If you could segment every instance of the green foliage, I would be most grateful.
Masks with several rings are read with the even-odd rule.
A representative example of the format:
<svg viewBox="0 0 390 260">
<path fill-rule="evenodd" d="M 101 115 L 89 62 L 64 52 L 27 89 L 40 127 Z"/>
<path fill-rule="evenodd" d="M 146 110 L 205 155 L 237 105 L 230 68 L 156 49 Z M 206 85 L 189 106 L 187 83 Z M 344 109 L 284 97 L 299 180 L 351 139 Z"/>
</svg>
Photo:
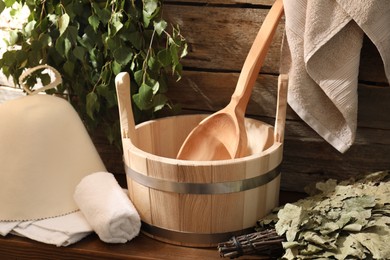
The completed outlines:
<svg viewBox="0 0 390 260">
<path fill-rule="evenodd" d="M 13 77 L 17 86 L 17 80 L 25 68 L 29 68 L 42 64 L 49 64 L 58 70 L 63 78 L 63 84 L 56 90 L 61 94 L 67 94 L 71 102 L 79 113 L 89 129 L 104 127 L 110 140 L 114 139 L 113 133 L 119 133 L 111 128 L 118 126 L 117 118 L 116 95 L 114 83 L 115 75 L 122 71 L 130 72 L 135 119 L 137 123 L 156 117 L 163 109 L 173 111 L 178 108 L 172 104 L 165 95 L 167 88 L 167 73 L 171 73 L 179 79 L 182 68 L 179 60 L 187 54 L 187 45 L 178 27 L 170 26 L 161 17 L 161 0 L 54 0 L 50 1 L 32 0 L 0 0 L 0 12 L 11 7 L 16 2 L 29 7 L 31 14 L 21 30 L 11 32 L 8 41 L 9 49 L 0 60 L 0 67 L 5 75 Z M 44 83 L 50 80 L 46 74 L 36 73 L 35 78 L 29 79 L 29 83 L 33 85 L 39 77 Z"/>
</svg>

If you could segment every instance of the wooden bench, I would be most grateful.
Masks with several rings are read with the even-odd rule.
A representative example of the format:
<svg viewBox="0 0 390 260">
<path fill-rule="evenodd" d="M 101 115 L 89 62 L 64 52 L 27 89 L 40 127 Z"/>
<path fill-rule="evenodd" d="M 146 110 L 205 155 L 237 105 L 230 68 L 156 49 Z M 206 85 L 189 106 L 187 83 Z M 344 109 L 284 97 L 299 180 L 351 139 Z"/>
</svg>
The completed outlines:
<svg viewBox="0 0 390 260">
<path fill-rule="evenodd" d="M 182 260 L 191 259 L 221 259 L 216 247 L 206 248 L 196 248 L 177 246 L 157 241 L 142 234 L 125 244 L 108 244 L 100 241 L 96 234 L 92 234 L 76 243 L 67 247 L 58 247 L 37 242 L 29 239 L 11 235 L 4 237 L 0 236 L 0 259 L 11 260 L 16 259 L 20 260 L 35 259 L 44 260 L 89 259 L 93 260 L 106 259 L 114 260 L 115 259 L 178 259 Z M 280 204 L 284 204 L 288 202 L 293 202 L 303 197 L 302 193 L 290 192 L 281 192 L 280 197 Z M 123 179 L 118 181 L 123 184 Z"/>
<path fill-rule="evenodd" d="M 7 260 L 16 259 L 20 260 L 31 259 L 50 260 L 75 259 L 89 259 L 93 260 L 106 259 L 114 260 L 115 259 L 203 259 L 221 259 L 216 248 L 190 248 L 175 246 L 154 240 L 142 234 L 126 244 L 106 244 L 100 241 L 96 235 L 93 234 L 75 244 L 68 247 L 57 247 L 52 245 L 48 245 L 27 239 L 15 236 L 0 237 L 0 257 Z"/>
</svg>

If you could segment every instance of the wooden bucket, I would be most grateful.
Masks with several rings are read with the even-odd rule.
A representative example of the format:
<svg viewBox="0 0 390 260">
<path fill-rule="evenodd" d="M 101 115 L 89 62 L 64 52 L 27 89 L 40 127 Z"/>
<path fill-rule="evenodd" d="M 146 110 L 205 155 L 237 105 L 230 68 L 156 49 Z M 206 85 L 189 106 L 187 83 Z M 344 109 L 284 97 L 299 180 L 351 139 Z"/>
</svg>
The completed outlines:
<svg viewBox="0 0 390 260">
<path fill-rule="evenodd" d="M 238 235 L 252 230 L 257 220 L 263 217 L 278 205 L 280 177 L 280 167 L 283 149 L 282 141 L 285 117 L 285 99 L 277 111 L 276 130 L 271 126 L 260 121 L 247 118 L 245 123 L 248 134 L 248 156 L 236 159 L 216 161 L 191 161 L 174 159 L 182 143 L 191 130 L 207 115 L 187 115 L 171 117 L 150 121 L 134 126 L 134 122 L 130 102 L 129 77 L 126 72 L 117 76 L 117 87 L 125 165 L 129 194 L 142 219 L 142 232 L 158 240 L 180 245 L 201 247 L 208 246 L 213 246 L 220 242 L 226 241 L 234 235 Z M 271 133 L 268 148 L 264 151 L 257 151 L 257 142 L 262 134 Z"/>
</svg>

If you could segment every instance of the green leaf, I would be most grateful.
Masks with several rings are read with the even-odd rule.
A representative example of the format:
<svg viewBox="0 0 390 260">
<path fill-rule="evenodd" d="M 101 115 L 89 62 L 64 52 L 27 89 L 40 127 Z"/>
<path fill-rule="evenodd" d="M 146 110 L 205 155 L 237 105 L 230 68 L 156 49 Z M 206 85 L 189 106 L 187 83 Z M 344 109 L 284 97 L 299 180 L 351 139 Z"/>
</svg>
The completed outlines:
<svg viewBox="0 0 390 260">
<path fill-rule="evenodd" d="M 80 39 L 78 41 L 81 45 L 87 49 L 93 49 L 96 44 L 98 40 L 98 38 L 92 27 L 93 26 L 87 26 L 84 31 L 84 33 Z"/>
<path fill-rule="evenodd" d="M 144 40 L 143 35 L 139 32 L 134 32 L 129 34 L 129 38 L 128 39 L 133 46 L 138 50 L 142 49 L 143 48 Z"/>
<path fill-rule="evenodd" d="M 31 36 L 36 24 L 36 20 L 35 22 L 34 20 L 29 22 L 24 26 L 23 31 L 26 38 L 32 37 Z"/>
<path fill-rule="evenodd" d="M 104 97 L 108 104 L 108 106 L 109 108 L 114 106 L 116 103 L 116 96 L 115 92 L 111 91 L 106 85 L 100 85 L 96 88 L 99 95 Z"/>
<path fill-rule="evenodd" d="M 36 53 L 40 52 L 42 48 L 42 44 L 38 41 L 37 40 L 33 40 L 31 43 L 31 50 L 32 52 L 36 52 Z"/>
<path fill-rule="evenodd" d="M 178 64 L 179 64 L 178 48 L 176 44 L 171 44 L 169 48 L 172 61 L 173 66 L 177 65 Z"/>
<path fill-rule="evenodd" d="M 32 51 L 28 52 L 28 63 L 33 66 L 35 66 L 39 65 L 41 58 L 41 54 L 39 50 L 30 50 Z"/>
<path fill-rule="evenodd" d="M 39 77 L 41 80 L 43 86 L 44 84 L 44 86 L 49 84 L 51 81 L 51 80 L 50 76 L 46 73 L 45 74 L 41 74 Z"/>
<path fill-rule="evenodd" d="M 109 34 L 111 37 L 115 36 L 118 31 L 122 28 L 123 28 L 123 22 L 122 24 L 121 19 L 122 15 L 120 13 L 116 13 L 112 15 L 111 23 L 109 29 L 110 29 Z"/>
<path fill-rule="evenodd" d="M 74 73 L 75 65 L 74 63 L 68 60 L 67 60 L 64 65 L 63 67 L 65 72 L 68 76 L 72 77 Z"/>
<path fill-rule="evenodd" d="M 149 27 L 150 21 L 158 14 L 159 10 L 159 1 L 157 0 L 144 0 L 143 13 L 143 19 L 144 25 L 145 27 Z"/>
<path fill-rule="evenodd" d="M 113 54 L 115 61 L 122 65 L 127 65 L 131 60 L 133 56 L 132 50 L 130 48 L 124 47 L 120 47 L 114 51 Z"/>
<path fill-rule="evenodd" d="M 186 43 L 184 43 L 184 46 L 181 53 L 180 58 L 183 58 L 188 55 L 188 44 Z"/>
<path fill-rule="evenodd" d="M 58 53 L 59 55 L 60 53 L 61 57 L 65 57 L 64 39 L 62 38 L 58 38 L 55 44 L 55 49 Z"/>
<path fill-rule="evenodd" d="M 67 37 L 71 42 L 72 44 L 76 44 L 76 43 L 78 39 L 78 28 L 75 26 L 68 26 L 67 31 L 66 39 Z"/>
<path fill-rule="evenodd" d="M 167 81 L 168 81 L 166 74 L 161 74 L 160 78 L 159 79 L 159 92 L 162 93 L 166 93 L 168 90 L 168 85 Z"/>
<path fill-rule="evenodd" d="M 161 35 L 166 28 L 167 26 L 167 22 L 163 20 L 161 20 L 157 22 L 152 23 L 154 24 L 154 28 L 156 31 L 158 35 Z"/>
<path fill-rule="evenodd" d="M 60 34 L 61 35 L 63 34 L 68 27 L 69 26 L 70 18 L 68 14 L 66 13 L 64 13 L 58 20 L 58 26 Z"/>
<path fill-rule="evenodd" d="M 2 10 L 4 10 L 6 6 L 4 2 L 1 0 L 0 1 L 0 13 L 4 11 Z"/>
<path fill-rule="evenodd" d="M 152 87 L 153 93 L 153 95 L 156 95 L 159 90 L 160 86 L 159 82 L 157 81 L 155 81 Z"/>
<path fill-rule="evenodd" d="M 119 38 L 117 37 L 107 37 L 105 43 L 106 41 L 106 44 L 108 48 L 109 49 L 114 51 L 115 50 L 119 47 L 117 46 L 121 46 L 121 43 Z"/>
<path fill-rule="evenodd" d="M 76 46 L 73 50 L 73 54 L 78 60 L 83 61 L 84 61 L 86 52 L 86 49 L 85 48 L 80 46 Z"/>
<path fill-rule="evenodd" d="M 98 16 L 97 16 L 93 14 L 94 15 L 92 15 L 88 18 L 88 22 L 92 27 L 95 32 L 96 32 L 99 26 L 100 22 Z"/>
<path fill-rule="evenodd" d="M 150 70 L 154 71 L 158 71 L 160 69 L 161 63 L 158 62 L 158 59 L 154 58 L 156 57 L 150 56 L 147 63 L 149 68 L 150 68 Z"/>
<path fill-rule="evenodd" d="M 177 77 L 177 81 L 179 81 L 181 79 L 181 75 L 182 71 L 183 68 L 181 63 L 177 63 L 179 64 L 173 65 L 172 69 L 174 73 L 175 72 Z"/>
<path fill-rule="evenodd" d="M 100 105 L 98 101 L 97 93 L 91 92 L 87 94 L 86 99 L 86 112 L 91 119 L 94 119 L 94 113 L 97 111 L 99 111 Z"/>
<path fill-rule="evenodd" d="M 144 1 L 143 11 L 150 16 L 154 14 L 157 10 L 158 6 L 158 1 L 156 0 L 144 0 L 143 3 Z"/>
<path fill-rule="evenodd" d="M 9 40 L 7 44 L 9 45 L 7 46 L 12 46 L 16 44 L 18 40 L 19 36 L 18 38 L 18 33 L 16 31 L 12 30 L 9 33 Z"/>
<path fill-rule="evenodd" d="M 39 36 L 39 41 L 42 47 L 43 46 L 50 46 L 52 42 L 52 39 L 49 34 L 43 33 Z"/>
<path fill-rule="evenodd" d="M 154 96 L 153 101 L 153 107 L 154 107 L 153 111 L 156 112 L 164 108 L 168 101 L 168 99 L 165 95 L 161 94 L 158 94 Z"/>
<path fill-rule="evenodd" d="M 17 1 L 15 0 L 4 0 L 4 3 L 6 7 L 12 7 L 12 5 Z"/>
<path fill-rule="evenodd" d="M 135 72 L 134 75 L 134 79 L 139 87 L 142 83 L 143 79 L 143 71 L 141 70 L 139 70 Z"/>
<path fill-rule="evenodd" d="M 105 8 L 101 9 L 95 4 L 93 4 L 93 7 L 95 11 L 95 13 L 98 17 L 101 23 L 105 26 L 107 25 L 111 17 L 111 13 L 110 10 Z"/>
<path fill-rule="evenodd" d="M 119 62 L 113 61 L 111 67 L 112 71 L 114 74 L 115 75 L 119 74 L 122 70 L 122 68 L 121 64 L 117 63 Z"/>
<path fill-rule="evenodd" d="M 158 52 L 157 57 L 158 60 L 163 67 L 166 67 L 170 65 L 172 61 L 171 55 L 168 49 L 163 49 Z"/>
<path fill-rule="evenodd" d="M 64 41 L 64 51 L 65 57 L 68 57 L 69 53 L 71 49 L 72 45 L 71 41 L 67 38 L 65 38 Z"/>
<path fill-rule="evenodd" d="M 133 99 L 140 110 L 147 110 L 151 108 L 152 107 L 153 89 L 149 86 L 147 84 L 143 83 L 139 89 L 139 91 L 137 94 L 133 95 Z"/>
</svg>

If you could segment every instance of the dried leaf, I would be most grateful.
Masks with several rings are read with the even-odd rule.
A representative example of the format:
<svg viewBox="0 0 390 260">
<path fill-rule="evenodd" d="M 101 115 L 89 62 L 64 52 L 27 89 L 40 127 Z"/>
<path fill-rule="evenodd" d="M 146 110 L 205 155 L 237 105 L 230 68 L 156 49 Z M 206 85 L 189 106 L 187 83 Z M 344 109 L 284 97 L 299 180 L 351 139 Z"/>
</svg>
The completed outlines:
<svg viewBox="0 0 390 260">
<path fill-rule="evenodd" d="M 323 255 L 329 258 L 333 258 L 342 260 L 346 259 L 350 259 L 354 257 L 358 259 L 365 259 L 366 255 L 366 251 L 356 239 L 350 236 L 343 236 L 339 238 L 338 245 L 339 245 L 338 249 L 334 252 L 329 251 L 325 254 Z"/>
<path fill-rule="evenodd" d="M 282 259 L 390 259 L 390 203 L 390 182 L 378 182 L 388 177 L 378 174 L 369 177 L 369 181 L 362 181 L 355 183 L 350 180 L 338 185 L 332 180 L 317 184 L 316 188 L 323 192 L 291 204 L 286 204 L 277 214 L 278 220 L 275 227 L 279 235 L 286 235 L 287 242 L 282 243 L 286 252 Z"/>
<path fill-rule="evenodd" d="M 370 229 L 370 232 L 361 232 L 354 234 L 349 235 L 357 240 L 362 245 L 368 249 L 374 259 L 390 259 L 390 246 L 389 248 L 390 240 L 390 234 L 389 227 L 379 227 L 379 226 L 373 229 Z"/>
<path fill-rule="evenodd" d="M 292 204 L 286 204 L 284 208 L 279 211 L 278 216 L 279 220 L 275 227 L 276 231 L 277 231 L 278 235 L 282 235 L 286 233 L 286 234 L 287 241 L 294 241 L 296 235 L 299 230 L 300 223 L 302 218 L 302 208 L 294 205 Z"/>
<path fill-rule="evenodd" d="M 316 184 L 316 188 L 324 193 L 328 193 L 333 192 L 335 188 L 337 185 L 337 181 L 332 179 L 329 180 L 325 182 L 319 182 Z"/>
</svg>

